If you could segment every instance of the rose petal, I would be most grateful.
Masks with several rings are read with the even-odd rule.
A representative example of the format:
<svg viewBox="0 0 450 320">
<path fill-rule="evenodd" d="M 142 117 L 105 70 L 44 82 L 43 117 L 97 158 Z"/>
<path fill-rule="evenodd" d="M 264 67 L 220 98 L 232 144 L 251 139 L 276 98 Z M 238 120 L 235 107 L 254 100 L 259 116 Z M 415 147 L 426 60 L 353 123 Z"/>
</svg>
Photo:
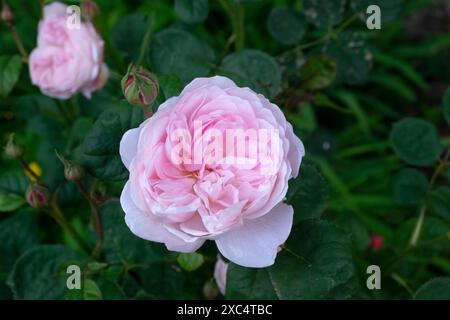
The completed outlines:
<svg viewBox="0 0 450 320">
<path fill-rule="evenodd" d="M 120 146 L 119 151 L 122 161 L 126 168 L 129 170 L 130 165 L 137 152 L 137 146 L 140 132 L 140 128 L 135 128 L 127 131 L 123 136 L 120 142 Z"/>
<path fill-rule="evenodd" d="M 293 217 L 293 208 L 285 204 L 281 203 L 274 208 L 267 214 L 255 220 L 246 220 L 243 226 L 229 231 L 216 240 L 219 251 L 228 259 L 235 263 L 245 267 L 266 267 L 274 264 L 278 246 L 285 242 L 289 234 L 292 227 Z"/>
</svg>

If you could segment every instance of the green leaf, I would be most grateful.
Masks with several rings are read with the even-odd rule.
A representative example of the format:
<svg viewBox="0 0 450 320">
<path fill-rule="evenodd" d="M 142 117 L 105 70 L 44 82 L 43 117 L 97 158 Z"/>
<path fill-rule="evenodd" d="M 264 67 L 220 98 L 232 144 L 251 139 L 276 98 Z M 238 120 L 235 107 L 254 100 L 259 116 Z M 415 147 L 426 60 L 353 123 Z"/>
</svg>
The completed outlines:
<svg viewBox="0 0 450 320">
<path fill-rule="evenodd" d="M 168 99 L 172 97 L 177 96 L 181 93 L 182 89 L 182 84 L 179 78 L 175 76 L 171 75 L 159 75 L 158 80 L 160 88 L 160 92 L 157 98 L 156 102 L 152 107 L 154 112 L 156 112 L 161 104 L 165 102 Z"/>
<path fill-rule="evenodd" d="M 82 161 L 92 175 L 101 180 L 122 180 L 127 178 L 128 172 L 122 163 L 119 153 L 119 149 L 120 141 L 124 133 L 129 129 L 137 127 L 143 120 L 143 115 L 141 109 L 132 107 L 127 102 L 121 102 L 105 111 L 100 116 L 94 124 L 84 140 L 83 147 Z"/>
<path fill-rule="evenodd" d="M 116 25 L 112 28 L 111 40 L 113 45 L 124 57 L 128 63 L 133 62 L 137 63 L 139 56 L 142 42 L 146 33 L 151 26 L 152 20 L 150 16 L 142 12 L 138 12 L 133 14 L 127 15 L 120 19 Z"/>
<path fill-rule="evenodd" d="M 194 1 L 190 0 L 175 0 L 175 11 L 178 16 L 183 21 L 187 23 L 198 23 L 203 21 L 207 18 L 209 11 L 209 5 L 208 0 L 198 0 Z"/>
<path fill-rule="evenodd" d="M 215 59 L 215 54 L 213 50 L 210 46 L 187 31 L 170 28 L 157 33 L 154 37 L 150 45 L 149 55 L 153 70 L 157 73 L 175 75 L 179 77 L 182 81 L 187 82 L 197 77 L 206 76 L 210 71 Z"/>
<path fill-rule="evenodd" d="M 403 169 L 393 178 L 392 189 L 395 200 L 402 204 L 412 205 L 416 205 L 420 203 L 425 198 L 428 185 L 428 180 L 419 170 L 408 168 Z"/>
<path fill-rule="evenodd" d="M 21 59 L 19 55 L 2 55 L 0 58 L 0 96 L 4 97 L 8 95 L 18 80 L 20 73 L 22 64 Z"/>
<path fill-rule="evenodd" d="M 339 215 L 335 221 L 335 223 L 349 234 L 351 235 L 354 247 L 360 252 L 364 251 L 369 247 L 370 243 L 370 236 L 366 226 L 357 219 L 355 218 L 353 214 L 349 213 L 345 213 Z"/>
<path fill-rule="evenodd" d="M 366 9 L 371 5 L 376 5 L 380 7 L 381 15 L 381 23 L 382 25 L 396 18 L 403 8 L 404 6 L 404 0 L 351 0 L 350 5 L 353 10 L 359 12 L 363 14 L 362 16 L 364 20 L 367 18 Z"/>
<path fill-rule="evenodd" d="M 24 211 L 20 211 L 0 222 L 0 270 L 5 267 L 6 271 L 10 270 L 16 260 L 20 256 L 26 251 L 39 243 L 37 223 L 36 222 L 36 215 L 32 212 Z"/>
<path fill-rule="evenodd" d="M 158 77 L 158 79 L 160 87 L 160 92 L 162 92 L 164 96 L 165 101 L 166 100 L 172 97 L 177 96 L 181 93 L 183 87 L 181 82 L 179 78 L 175 76 L 171 75 L 163 75 Z"/>
<path fill-rule="evenodd" d="M 334 40 L 330 42 L 325 51 L 328 54 L 337 61 L 337 80 L 340 82 L 345 82 L 346 84 L 353 85 L 361 84 L 365 82 L 372 66 L 373 56 L 366 42 L 362 38 L 361 33 L 350 31 L 344 31 Z"/>
<path fill-rule="evenodd" d="M 447 278 L 442 277 L 440 278 L 435 278 L 430 280 L 420 287 L 415 294 L 414 299 L 417 300 L 450 300 L 450 278 L 446 277 Z"/>
<path fill-rule="evenodd" d="M 259 93 L 263 94 L 266 98 L 271 99 L 275 97 L 281 90 L 281 71 L 276 61 L 270 56 L 262 51 L 250 49 L 246 49 L 239 52 L 233 53 L 223 59 L 221 73 L 233 79 L 240 86 L 247 86 Z"/>
<path fill-rule="evenodd" d="M 323 30 L 327 30 L 334 26 L 342 21 L 345 11 L 345 0 L 304 0 L 302 3 L 302 10 L 308 21 L 318 28 Z"/>
<path fill-rule="evenodd" d="M 74 264 L 80 265 L 83 260 L 77 253 L 66 247 L 59 245 L 42 245 L 29 250 L 18 259 L 15 264 L 8 280 L 8 283 L 12 290 L 15 299 L 39 300 L 46 299 L 63 299 L 67 288 L 67 275 L 66 270 L 67 266 Z"/>
<path fill-rule="evenodd" d="M 449 240 L 447 240 L 448 226 L 443 220 L 426 215 L 423 222 L 418 244 L 423 244 L 423 247 L 419 246 L 415 250 L 415 256 L 430 257 L 435 255 L 439 255 L 439 253 L 448 251 Z M 394 245 L 402 252 L 409 244 L 412 235 L 417 224 L 418 218 L 416 217 L 402 222 L 396 231 L 392 243 Z M 440 237 L 441 241 L 434 241 Z"/>
<path fill-rule="evenodd" d="M 450 86 L 446 91 L 443 97 L 443 111 L 444 117 L 448 125 L 450 125 Z"/>
<path fill-rule="evenodd" d="M 302 87 L 308 90 L 314 91 L 323 89 L 331 85 L 334 80 L 336 76 L 336 61 L 328 56 L 324 54 L 320 54 L 312 57 L 304 64 L 300 70 L 300 76 L 302 83 Z"/>
<path fill-rule="evenodd" d="M 445 186 L 441 186 L 434 190 L 431 195 L 428 203 L 430 207 L 434 212 L 442 217 L 448 221 L 450 221 L 450 187 Z"/>
<path fill-rule="evenodd" d="M 191 252 L 193 253 L 183 253 L 179 254 L 177 260 L 180 266 L 183 270 L 190 271 L 194 271 L 200 267 L 201 267 L 204 262 L 204 258 L 203 255 L 195 252 Z"/>
<path fill-rule="evenodd" d="M 143 287 L 147 295 L 147 299 L 183 299 L 185 294 L 184 285 L 184 281 L 185 281 L 183 273 L 178 269 L 166 263 L 151 263 L 137 270 L 142 276 Z"/>
<path fill-rule="evenodd" d="M 434 125 L 422 119 L 416 118 L 406 118 L 394 124 L 390 134 L 390 145 L 401 159 L 410 164 L 418 166 L 429 166 L 434 164 L 440 155 L 441 149 L 438 133 Z"/>
<path fill-rule="evenodd" d="M 318 169 L 312 164 L 303 162 L 300 168 L 300 173 L 298 177 L 289 181 L 289 186 L 287 194 L 287 202 L 294 206 L 294 223 L 304 220 L 314 218 L 318 218 L 322 214 L 326 207 L 329 194 L 328 184 Z"/>
<path fill-rule="evenodd" d="M 121 208 L 119 201 L 114 200 L 110 200 L 100 207 L 103 222 L 104 232 L 104 242 L 103 251 L 105 252 L 107 261 L 111 263 L 120 262 L 129 264 L 147 262 L 145 263 L 156 262 L 163 260 L 165 254 L 169 254 L 163 245 L 145 240 L 138 237 L 131 233 L 126 224 L 124 217 L 125 215 Z"/>
<path fill-rule="evenodd" d="M 232 299 L 341 299 L 353 297 L 357 289 L 357 285 L 352 257 L 351 242 L 348 236 L 329 222 L 311 219 L 302 222 L 293 229 L 284 249 L 279 253 L 274 265 L 264 269 L 252 269 L 240 267 L 231 263 L 227 275 L 227 298 Z"/>
<path fill-rule="evenodd" d="M 24 196 L 29 183 L 29 181 L 22 171 L 9 171 L 0 175 L 0 192 L 9 193 L 13 193 L 20 196 Z"/>
<path fill-rule="evenodd" d="M 83 299 L 86 300 L 102 300 L 103 298 L 102 293 L 100 289 L 97 285 L 96 282 L 90 279 L 85 279 L 83 285 Z"/>
<path fill-rule="evenodd" d="M 19 208 L 26 203 L 25 198 L 21 196 L 15 194 L 7 193 L 0 192 L 0 212 L 8 212 L 13 211 Z"/>
<path fill-rule="evenodd" d="M 288 6 L 281 6 L 274 8 L 270 13 L 266 25 L 269 32 L 272 37 L 279 42 L 286 45 L 289 45 L 297 43 L 303 38 L 306 28 L 306 22 L 303 16 L 299 14 L 290 7 Z"/>
</svg>

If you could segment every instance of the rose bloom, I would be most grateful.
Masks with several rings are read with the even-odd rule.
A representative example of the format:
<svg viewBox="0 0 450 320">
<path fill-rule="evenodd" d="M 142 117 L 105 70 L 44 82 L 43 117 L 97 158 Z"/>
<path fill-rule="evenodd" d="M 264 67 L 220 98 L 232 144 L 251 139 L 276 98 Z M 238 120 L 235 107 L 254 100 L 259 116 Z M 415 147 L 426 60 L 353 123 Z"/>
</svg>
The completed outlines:
<svg viewBox="0 0 450 320">
<path fill-rule="evenodd" d="M 125 133 L 120 144 L 120 155 L 130 174 L 120 199 L 125 215 L 125 221 L 132 232 L 143 239 L 164 243 L 169 250 L 181 252 L 191 252 L 196 250 L 207 240 L 214 240 L 223 256 L 237 264 L 249 267 L 264 267 L 274 264 L 278 246 L 284 243 L 290 232 L 293 220 L 293 208 L 283 202 L 287 191 L 289 179 L 297 176 L 304 151 L 303 143 L 294 135 L 292 126 L 288 123 L 280 109 L 265 98 L 248 88 L 239 88 L 228 78 L 218 76 L 210 78 L 197 78 L 187 85 L 179 96 L 168 99 L 152 117 L 143 122 L 140 126 Z M 225 131 L 229 129 L 253 129 L 258 132 L 264 129 L 278 132 L 277 139 L 272 138 L 265 146 L 269 145 L 272 152 L 266 157 L 258 157 L 254 163 L 227 162 L 222 160 L 232 156 L 228 153 L 222 153 L 223 157 L 214 162 L 209 157 L 198 157 L 200 161 L 178 161 L 173 151 L 178 149 L 179 130 L 185 134 L 183 143 L 191 145 L 190 152 L 201 144 L 205 153 L 212 141 L 201 136 L 212 129 L 226 136 Z M 263 170 L 268 163 L 274 164 L 272 172 Z M 256 142 L 252 140 L 249 144 L 254 146 Z"/>
<path fill-rule="evenodd" d="M 218 255 L 214 270 L 214 278 L 216 282 L 218 288 L 222 295 L 225 295 L 226 287 L 227 273 L 228 267 L 228 263 L 227 263 Z"/>
<path fill-rule="evenodd" d="M 106 82 L 108 75 L 108 70 L 103 61 L 104 42 L 99 36 L 90 22 L 81 22 L 78 29 L 75 25 L 68 28 L 71 17 L 66 13 L 67 6 L 57 1 L 44 7 L 44 18 L 39 24 L 37 47 L 30 53 L 29 64 L 30 76 L 33 84 L 39 87 L 44 94 L 54 98 L 67 99 L 81 91 L 88 99 L 92 92 L 101 88 Z"/>
</svg>

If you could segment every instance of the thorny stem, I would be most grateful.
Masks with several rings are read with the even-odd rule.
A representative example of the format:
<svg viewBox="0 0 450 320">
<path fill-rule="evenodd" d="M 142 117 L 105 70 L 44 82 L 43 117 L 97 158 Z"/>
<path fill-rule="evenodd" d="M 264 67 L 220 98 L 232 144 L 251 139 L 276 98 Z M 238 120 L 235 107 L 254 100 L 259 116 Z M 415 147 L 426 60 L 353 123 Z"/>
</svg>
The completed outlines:
<svg viewBox="0 0 450 320">
<path fill-rule="evenodd" d="M 40 177 L 32 170 L 27 162 L 21 157 L 19 157 L 18 160 L 22 168 L 27 172 L 38 182 L 40 181 Z"/>
</svg>

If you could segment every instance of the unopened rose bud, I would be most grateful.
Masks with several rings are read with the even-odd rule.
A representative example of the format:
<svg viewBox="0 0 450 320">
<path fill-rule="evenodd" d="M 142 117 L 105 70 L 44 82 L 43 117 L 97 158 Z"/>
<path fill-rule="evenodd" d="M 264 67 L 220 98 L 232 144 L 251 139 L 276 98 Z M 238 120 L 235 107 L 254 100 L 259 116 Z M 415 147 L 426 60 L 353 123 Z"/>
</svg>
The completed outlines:
<svg viewBox="0 0 450 320">
<path fill-rule="evenodd" d="M 56 152 L 57 157 L 58 157 L 63 164 L 64 166 L 64 174 L 66 179 L 70 181 L 77 181 L 81 180 L 84 176 L 85 172 L 83 167 L 76 163 L 72 161 L 67 160 Z"/>
<path fill-rule="evenodd" d="M 159 92 L 159 85 L 156 76 L 147 70 L 140 66 L 130 65 L 126 74 L 121 83 L 124 95 L 129 103 L 135 106 L 143 106 L 141 107 L 151 106 L 155 101 L 158 96 Z"/>
<path fill-rule="evenodd" d="M 7 24 L 9 26 L 13 25 L 14 21 L 14 17 L 10 7 L 9 6 L 5 1 L 3 4 L 3 5 L 1 13 L 1 20 Z"/>
<path fill-rule="evenodd" d="M 81 180 L 84 176 L 84 168 L 79 165 L 71 162 L 67 162 L 69 163 L 65 168 L 64 170 L 65 178 L 70 181 L 77 181 Z"/>
<path fill-rule="evenodd" d="M 26 199 L 30 206 L 34 208 L 39 209 L 45 208 L 49 206 L 50 193 L 47 187 L 43 186 L 42 184 L 36 183 L 29 186 L 26 193 Z"/>
<path fill-rule="evenodd" d="M 22 157 L 24 153 L 24 149 L 22 145 L 19 144 L 15 141 L 14 134 L 11 134 L 8 139 L 8 141 L 5 147 L 5 154 L 10 158 L 14 159 L 18 159 Z"/>
<path fill-rule="evenodd" d="M 89 21 L 93 19 L 95 17 L 99 15 L 100 11 L 98 6 L 95 2 L 87 0 L 87 1 L 83 3 L 80 5 L 81 9 L 82 17 L 87 20 Z"/>
<path fill-rule="evenodd" d="M 378 251 L 383 248 L 384 244 L 384 240 L 383 236 L 379 235 L 372 235 L 371 238 L 370 248 L 374 251 Z"/>
<path fill-rule="evenodd" d="M 207 281 L 203 287 L 203 293 L 205 297 L 209 300 L 215 299 L 218 296 L 219 292 L 217 286 L 212 279 L 209 281 Z"/>
</svg>

